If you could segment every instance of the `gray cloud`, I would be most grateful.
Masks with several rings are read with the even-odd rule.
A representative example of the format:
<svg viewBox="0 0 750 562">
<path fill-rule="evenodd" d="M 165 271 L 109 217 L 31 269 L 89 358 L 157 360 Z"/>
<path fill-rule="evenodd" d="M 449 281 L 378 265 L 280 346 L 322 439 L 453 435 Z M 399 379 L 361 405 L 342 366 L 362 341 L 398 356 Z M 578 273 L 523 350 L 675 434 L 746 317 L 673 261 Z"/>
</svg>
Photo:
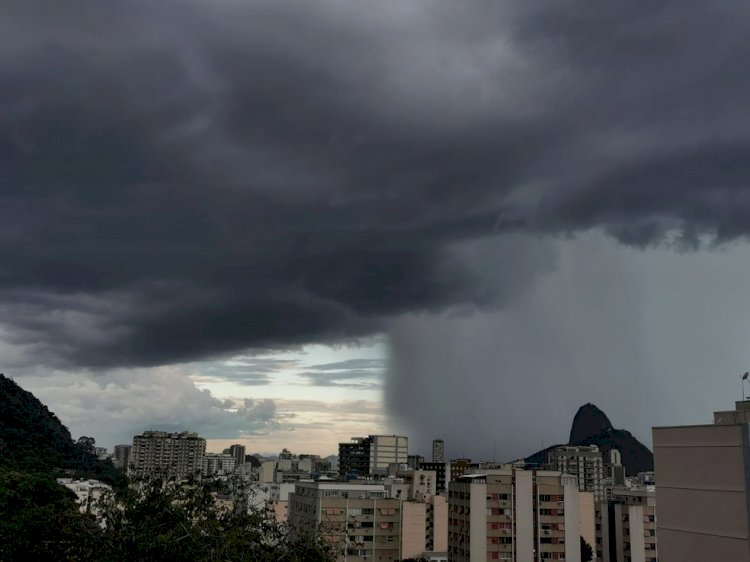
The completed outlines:
<svg viewBox="0 0 750 562">
<path fill-rule="evenodd" d="M 208 391 L 197 388 L 183 370 L 177 366 L 146 369 L 116 369 L 93 377 L 88 372 L 65 372 L 43 373 L 15 378 L 19 383 L 51 408 L 70 429 L 73 435 L 93 434 L 101 445 L 109 447 L 115 444 L 131 442 L 133 436 L 149 429 L 173 431 L 198 431 L 205 438 L 227 438 L 260 434 L 282 427 L 282 421 L 288 414 L 277 411 L 274 401 L 246 399 L 239 405 L 229 400 L 220 400 Z"/>
<path fill-rule="evenodd" d="M 508 301 L 551 265 L 544 254 L 491 253 L 495 245 L 481 243 L 515 231 L 556 234 L 600 227 L 623 242 L 643 246 L 675 239 L 693 247 L 704 235 L 721 242 L 749 234 L 750 198 L 746 185 L 750 129 L 746 109 L 749 8 L 740 2 L 585 3 L 580 0 L 554 6 L 542 1 L 424 3 L 410 0 L 359 5 L 341 1 L 173 2 L 166 6 L 135 0 L 100 3 L 9 0 L 0 12 L 0 205 L 0 333 L 16 365 L 138 366 L 192 360 L 239 350 L 348 339 L 382 330 L 402 314 L 436 313 L 457 307 L 487 307 Z M 521 268 L 496 263 L 510 255 L 525 262 Z"/>
<path fill-rule="evenodd" d="M 313 365 L 309 366 L 312 369 L 323 371 L 346 371 L 359 369 L 360 370 L 377 370 L 382 371 L 386 366 L 386 360 L 377 358 L 373 359 L 361 358 L 356 359 L 351 359 L 337 362 Z"/>
<path fill-rule="evenodd" d="M 391 365 L 386 382 L 386 403 L 395 429 L 410 435 L 410 449 L 429 455 L 431 439 L 444 438 L 449 456 L 468 455 L 476 459 L 491 459 L 494 442 L 498 461 L 508 461 L 566 440 L 575 411 L 589 401 L 604 409 L 617 427 L 624 427 L 650 447 L 652 426 L 711 423 L 713 411 L 730 408 L 739 395 L 739 374 L 747 370 L 747 341 L 750 334 L 750 303 L 746 299 L 750 245 L 736 243 L 719 251 L 684 254 L 661 248 L 646 252 L 620 245 L 598 232 L 557 243 L 557 269 L 545 275 L 501 310 L 459 316 L 442 313 L 404 316 L 391 329 Z"/>
</svg>

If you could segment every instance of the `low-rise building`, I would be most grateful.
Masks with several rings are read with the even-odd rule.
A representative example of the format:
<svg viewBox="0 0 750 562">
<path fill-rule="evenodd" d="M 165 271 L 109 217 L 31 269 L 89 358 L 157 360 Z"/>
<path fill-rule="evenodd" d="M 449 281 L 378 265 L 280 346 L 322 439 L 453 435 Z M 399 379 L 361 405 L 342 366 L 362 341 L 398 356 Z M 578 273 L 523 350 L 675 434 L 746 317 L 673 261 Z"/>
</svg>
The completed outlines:
<svg viewBox="0 0 750 562">
<path fill-rule="evenodd" d="M 206 453 L 203 458 L 202 465 L 202 475 L 205 477 L 223 477 L 228 476 L 234 472 L 236 464 L 236 459 L 232 454 L 216 453 Z"/>
<path fill-rule="evenodd" d="M 76 496 L 79 509 L 82 513 L 91 513 L 98 517 L 102 512 L 99 501 L 104 495 L 111 491 L 111 486 L 105 483 L 93 479 L 83 480 L 79 480 L 68 478 L 58 478 L 57 482 L 72 491 Z"/>
</svg>

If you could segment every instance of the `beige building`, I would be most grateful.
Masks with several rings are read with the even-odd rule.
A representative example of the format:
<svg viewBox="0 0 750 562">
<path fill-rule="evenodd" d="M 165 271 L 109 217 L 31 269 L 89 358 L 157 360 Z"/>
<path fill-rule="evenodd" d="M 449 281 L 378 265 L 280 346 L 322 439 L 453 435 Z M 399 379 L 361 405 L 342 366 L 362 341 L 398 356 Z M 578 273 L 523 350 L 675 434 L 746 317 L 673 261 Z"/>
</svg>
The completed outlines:
<svg viewBox="0 0 750 562">
<path fill-rule="evenodd" d="M 433 496 L 423 501 L 406 501 L 402 503 L 402 559 L 413 558 L 418 559 L 424 557 L 427 552 L 447 552 L 448 522 L 448 507 L 446 498 L 442 496 Z"/>
<path fill-rule="evenodd" d="M 579 492 L 575 477 L 557 472 L 511 469 L 489 470 L 481 474 L 466 474 L 449 485 L 449 498 L 448 553 L 450 562 L 484 562 L 488 560 L 506 560 L 516 562 L 534 562 L 550 560 L 563 560 L 576 561 L 580 559 L 580 537 Z"/>
<path fill-rule="evenodd" d="M 589 545 L 595 550 L 596 538 L 596 503 L 592 492 L 581 492 L 579 491 L 579 524 L 580 534 Z"/>
<path fill-rule="evenodd" d="M 294 493 L 289 495 L 289 524 L 312 530 L 322 530 L 324 538 L 333 545 L 339 561 L 346 562 L 373 561 L 394 562 L 402 559 L 401 550 L 402 501 L 398 499 L 387 498 L 384 485 L 354 481 L 349 482 L 301 481 L 296 484 Z"/>
<path fill-rule="evenodd" d="M 152 477 L 183 478 L 201 473 L 206 444 L 205 439 L 199 437 L 197 433 L 188 432 L 172 433 L 161 431 L 146 431 L 142 435 L 134 436 L 129 459 L 129 467 L 128 474 L 133 477 L 148 478 Z"/>
<path fill-rule="evenodd" d="M 596 536 L 595 551 L 599 562 L 655 562 L 659 561 L 656 532 L 657 522 L 654 486 L 633 488 L 615 487 L 610 490 L 609 501 L 597 503 L 596 522 Z"/>
<path fill-rule="evenodd" d="M 602 453 L 596 445 L 581 446 L 571 445 L 557 447 L 550 452 L 547 465 L 547 470 L 553 470 L 576 476 L 580 491 L 593 492 L 595 501 L 601 501 L 605 500 L 604 491 L 604 473 Z"/>
<path fill-rule="evenodd" d="M 656 491 L 659 507 L 657 527 L 659 562 L 692 562 L 719 561 L 750 562 L 750 533 L 749 529 L 750 493 L 750 401 L 737 402 L 735 411 L 715 412 L 713 425 L 702 425 L 653 428 L 653 440 L 655 457 Z"/>
</svg>

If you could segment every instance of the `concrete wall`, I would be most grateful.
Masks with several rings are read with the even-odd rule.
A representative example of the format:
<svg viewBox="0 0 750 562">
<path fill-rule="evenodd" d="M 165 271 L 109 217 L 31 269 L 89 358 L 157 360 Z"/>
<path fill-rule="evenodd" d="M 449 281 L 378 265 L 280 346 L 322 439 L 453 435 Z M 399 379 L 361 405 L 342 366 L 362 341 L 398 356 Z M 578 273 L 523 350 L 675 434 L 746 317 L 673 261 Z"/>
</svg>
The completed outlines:
<svg viewBox="0 0 750 562">
<path fill-rule="evenodd" d="M 470 533 L 470 562 L 486 562 L 486 543 L 487 539 L 486 526 L 486 496 L 487 484 L 473 484 L 471 488 L 470 509 L 471 520 Z"/>
<path fill-rule="evenodd" d="M 419 502 L 406 501 L 402 503 L 402 522 L 401 555 L 404 558 L 420 558 L 426 550 L 427 514 L 427 504 Z"/>
<path fill-rule="evenodd" d="M 657 533 L 660 562 L 704 562 L 708 560 L 725 560 L 735 562 L 749 562 L 747 478 L 746 465 L 748 454 L 748 430 L 746 425 L 715 425 L 663 428 L 654 428 L 653 435 L 657 480 L 656 491 L 658 510 Z"/>
<path fill-rule="evenodd" d="M 565 541 L 565 560 L 580 561 L 580 533 L 579 490 L 577 484 L 563 475 L 564 481 L 564 501 Z"/>
<path fill-rule="evenodd" d="M 578 512 L 579 518 L 580 534 L 593 549 L 596 550 L 595 507 L 594 494 L 591 492 L 579 492 L 578 497 Z"/>
<path fill-rule="evenodd" d="M 515 475 L 516 481 L 516 513 L 514 514 L 516 525 L 516 558 L 517 562 L 534 562 L 534 553 L 537 548 L 534 538 L 534 515 L 532 479 L 532 471 L 516 471 Z"/>
</svg>

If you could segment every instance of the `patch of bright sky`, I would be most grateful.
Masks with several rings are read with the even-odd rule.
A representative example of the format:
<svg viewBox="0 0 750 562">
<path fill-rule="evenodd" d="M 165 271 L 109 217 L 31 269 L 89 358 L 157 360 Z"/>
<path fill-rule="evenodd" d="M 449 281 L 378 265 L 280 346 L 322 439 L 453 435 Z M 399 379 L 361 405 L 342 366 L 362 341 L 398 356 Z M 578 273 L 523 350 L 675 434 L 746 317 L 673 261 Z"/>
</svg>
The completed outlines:
<svg viewBox="0 0 750 562">
<path fill-rule="evenodd" d="M 369 340 L 360 346 L 341 346 L 309 345 L 297 350 L 258 355 L 238 355 L 223 361 L 195 363 L 191 367 L 191 377 L 198 388 L 208 390 L 219 399 L 242 399 L 249 397 L 256 399 L 315 400 L 326 402 L 361 400 L 382 402 L 382 387 L 387 353 L 384 341 L 380 338 Z M 332 379 L 330 384 L 316 384 L 315 378 L 304 374 L 321 371 L 315 367 L 322 365 L 329 366 L 326 371 Z M 372 359 L 372 364 L 365 369 L 348 366 L 343 362 Z M 332 368 L 334 364 L 341 364 L 339 369 Z"/>
<path fill-rule="evenodd" d="M 209 439 L 207 445 L 208 451 L 219 451 L 232 442 L 246 443 L 249 451 L 280 451 L 283 446 L 295 452 L 336 453 L 338 442 L 348 441 L 351 436 L 381 433 L 385 430 L 386 420 L 383 398 L 383 389 L 387 351 L 384 338 L 372 338 L 358 345 L 342 346 L 310 345 L 297 349 L 257 355 L 239 355 L 220 361 L 195 363 L 189 366 L 190 377 L 198 389 L 210 391 L 213 396 L 223 401 L 232 401 L 240 408 L 245 399 L 258 400 L 273 399 L 277 409 L 276 425 L 269 427 L 267 431 L 242 438 Z"/>
</svg>

